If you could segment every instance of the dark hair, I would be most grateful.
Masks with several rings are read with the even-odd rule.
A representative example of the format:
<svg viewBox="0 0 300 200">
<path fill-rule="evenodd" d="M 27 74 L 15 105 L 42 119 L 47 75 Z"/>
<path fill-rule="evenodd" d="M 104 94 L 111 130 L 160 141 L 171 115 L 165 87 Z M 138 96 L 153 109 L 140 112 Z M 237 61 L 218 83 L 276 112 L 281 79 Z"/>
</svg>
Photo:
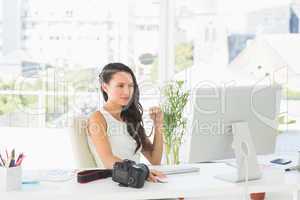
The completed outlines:
<svg viewBox="0 0 300 200">
<path fill-rule="evenodd" d="M 153 150 L 153 145 L 149 141 L 146 136 L 142 118 L 143 113 L 143 109 L 141 103 L 140 105 L 139 98 L 140 94 L 138 85 L 134 74 L 132 70 L 127 66 L 121 63 L 108 63 L 102 70 L 99 76 L 100 83 L 109 83 L 113 75 L 118 72 L 125 72 L 130 74 L 133 80 L 134 85 L 134 89 L 132 97 L 127 105 L 122 107 L 121 116 L 122 120 L 126 123 L 128 132 L 132 138 L 136 141 L 137 147 L 136 145 L 135 154 L 142 144 L 143 150 L 149 151 Z M 105 101 L 107 101 L 108 97 L 107 93 L 101 88 L 102 93 Z"/>
</svg>

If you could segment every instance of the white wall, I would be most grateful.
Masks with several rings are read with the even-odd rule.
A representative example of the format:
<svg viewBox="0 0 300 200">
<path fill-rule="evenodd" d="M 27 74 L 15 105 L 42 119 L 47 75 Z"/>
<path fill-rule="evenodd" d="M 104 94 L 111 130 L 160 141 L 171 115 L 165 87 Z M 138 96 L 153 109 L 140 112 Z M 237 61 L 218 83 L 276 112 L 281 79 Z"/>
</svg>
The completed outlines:
<svg viewBox="0 0 300 200">
<path fill-rule="evenodd" d="M 5 148 L 7 148 L 11 151 L 14 147 L 17 153 L 25 152 L 24 153 L 26 157 L 23 162 L 23 168 L 28 169 L 33 169 L 70 168 L 74 168 L 75 164 L 74 160 L 68 131 L 70 129 L 63 129 L 31 128 L 20 128 L 4 127 L 0 127 L 0 147 L 1 153 L 5 158 Z"/>
</svg>

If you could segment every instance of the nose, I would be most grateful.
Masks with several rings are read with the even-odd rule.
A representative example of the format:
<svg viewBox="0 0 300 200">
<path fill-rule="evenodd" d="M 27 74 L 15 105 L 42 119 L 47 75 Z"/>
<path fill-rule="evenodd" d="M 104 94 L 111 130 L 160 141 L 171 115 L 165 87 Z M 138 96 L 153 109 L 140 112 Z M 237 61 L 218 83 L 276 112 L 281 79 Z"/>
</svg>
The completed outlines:
<svg viewBox="0 0 300 200">
<path fill-rule="evenodd" d="M 129 97 L 131 92 L 131 88 L 128 86 L 123 88 L 125 89 L 123 90 L 124 94 L 125 95 Z"/>
</svg>

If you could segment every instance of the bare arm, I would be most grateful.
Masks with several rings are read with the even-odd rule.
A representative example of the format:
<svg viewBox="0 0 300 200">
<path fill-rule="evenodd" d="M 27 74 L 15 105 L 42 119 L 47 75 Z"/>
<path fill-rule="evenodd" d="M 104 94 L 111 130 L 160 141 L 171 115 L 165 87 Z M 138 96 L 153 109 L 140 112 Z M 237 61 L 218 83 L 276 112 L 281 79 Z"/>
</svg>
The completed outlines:
<svg viewBox="0 0 300 200">
<path fill-rule="evenodd" d="M 159 165 L 161 164 L 163 149 L 163 138 L 162 127 L 160 126 L 156 127 L 155 128 L 153 144 L 153 151 L 142 151 L 143 154 L 148 160 L 152 165 Z M 149 140 L 148 137 L 147 139 Z"/>
<path fill-rule="evenodd" d="M 100 111 L 96 112 L 89 118 L 88 123 L 88 133 L 94 145 L 95 145 L 96 151 L 98 154 L 103 163 L 105 168 L 112 169 L 115 162 L 120 161 L 121 161 L 121 158 L 117 158 L 119 157 L 113 155 L 110 143 L 108 139 L 107 132 L 107 125 L 105 120 Z"/>
<path fill-rule="evenodd" d="M 158 165 L 161 164 L 162 155 L 163 151 L 163 114 L 160 108 L 158 107 L 154 107 L 150 108 L 150 117 L 153 121 L 154 125 L 154 131 L 153 150 L 151 151 L 142 151 L 144 156 L 148 159 L 150 163 L 154 165 Z M 150 142 L 148 138 L 147 137 L 148 142 Z"/>
</svg>

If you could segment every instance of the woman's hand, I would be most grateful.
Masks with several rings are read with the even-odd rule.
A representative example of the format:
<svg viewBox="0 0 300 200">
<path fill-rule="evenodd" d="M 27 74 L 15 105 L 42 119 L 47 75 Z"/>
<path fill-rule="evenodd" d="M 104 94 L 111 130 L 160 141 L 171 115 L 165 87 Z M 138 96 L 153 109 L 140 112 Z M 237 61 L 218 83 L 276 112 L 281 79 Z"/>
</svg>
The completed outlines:
<svg viewBox="0 0 300 200">
<path fill-rule="evenodd" d="M 161 109 L 159 108 L 161 107 L 151 107 L 149 110 L 149 114 L 151 119 L 152 119 L 155 126 L 157 127 L 161 127 L 163 124 L 163 113 Z"/>
<path fill-rule="evenodd" d="M 166 174 L 165 176 L 162 172 L 155 170 L 151 169 L 149 175 L 149 176 L 147 180 L 151 182 L 158 182 L 158 179 L 161 178 L 166 178 Z"/>
</svg>

